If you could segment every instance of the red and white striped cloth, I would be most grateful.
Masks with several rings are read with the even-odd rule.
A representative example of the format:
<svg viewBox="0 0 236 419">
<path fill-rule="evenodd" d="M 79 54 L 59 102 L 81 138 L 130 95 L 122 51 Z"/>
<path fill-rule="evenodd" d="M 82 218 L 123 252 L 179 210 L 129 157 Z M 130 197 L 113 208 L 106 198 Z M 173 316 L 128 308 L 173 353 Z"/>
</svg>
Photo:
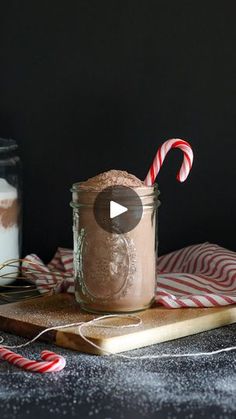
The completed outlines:
<svg viewBox="0 0 236 419">
<path fill-rule="evenodd" d="M 204 243 L 197 245 L 193 245 L 160 257 L 157 263 L 158 268 L 157 289 L 156 301 L 169 308 L 192 307 L 206 307 L 223 306 L 236 303 L 236 253 L 211 243 Z"/>
<path fill-rule="evenodd" d="M 35 283 L 40 293 L 59 293 L 63 292 L 74 293 L 73 265 L 73 251 L 69 249 L 62 248 L 58 248 L 56 253 L 51 261 L 48 265 L 45 265 L 41 259 L 35 254 L 31 254 L 25 257 L 22 264 L 22 271 L 25 277 L 31 281 Z"/>
<path fill-rule="evenodd" d="M 157 278 L 156 301 L 161 304 L 169 308 L 194 307 L 206 307 L 223 306 L 236 303 L 236 253 L 228 250 L 217 245 L 206 242 L 206 243 L 190 246 L 163 256 L 159 257 L 157 261 L 158 274 Z M 73 266 L 73 255 L 72 250 L 59 248 L 56 253 L 53 259 L 47 266 L 35 255 L 28 255 L 23 265 L 26 277 L 35 282 L 40 292 L 43 293 L 50 291 L 53 293 L 65 292 L 74 293 Z M 34 264 L 41 273 L 40 275 L 32 271 L 32 265 L 28 264 L 27 260 Z"/>
</svg>

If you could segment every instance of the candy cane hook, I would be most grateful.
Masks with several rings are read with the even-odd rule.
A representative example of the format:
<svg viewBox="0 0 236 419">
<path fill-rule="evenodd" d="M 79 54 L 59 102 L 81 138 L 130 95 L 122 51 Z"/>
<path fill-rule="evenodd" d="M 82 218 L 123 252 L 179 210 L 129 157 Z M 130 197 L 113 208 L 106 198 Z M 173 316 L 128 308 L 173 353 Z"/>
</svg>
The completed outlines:
<svg viewBox="0 0 236 419">
<path fill-rule="evenodd" d="M 178 148 L 182 150 L 184 154 L 183 162 L 179 171 L 177 175 L 177 181 L 184 182 L 188 176 L 192 166 L 193 160 L 193 153 L 192 149 L 190 145 L 186 140 L 178 139 L 171 139 L 164 142 L 158 150 L 155 157 L 153 162 L 145 179 L 144 182 L 146 186 L 150 186 L 154 184 L 156 178 L 160 170 L 165 158 L 169 151 L 173 148 Z"/>
</svg>

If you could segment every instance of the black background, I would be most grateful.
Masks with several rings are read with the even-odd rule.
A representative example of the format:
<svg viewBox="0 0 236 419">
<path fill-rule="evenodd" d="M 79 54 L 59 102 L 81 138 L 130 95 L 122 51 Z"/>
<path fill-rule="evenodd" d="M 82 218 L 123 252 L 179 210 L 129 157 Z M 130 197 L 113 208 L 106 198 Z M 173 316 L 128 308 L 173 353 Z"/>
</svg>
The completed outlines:
<svg viewBox="0 0 236 419">
<path fill-rule="evenodd" d="M 181 185 L 175 178 L 183 156 L 179 150 L 170 152 L 159 176 L 162 204 L 159 214 L 160 254 L 197 242 L 212 241 L 236 251 L 235 230 L 235 177 L 236 141 L 235 95 L 236 91 L 235 28 L 235 14 L 234 1 L 221 2 L 173 1 L 101 1 L 77 0 L 35 1 L 8 1 L 0 4 L 0 136 L 15 138 L 19 144 L 24 168 L 24 253 L 35 252 L 45 259 L 51 258 L 57 246 L 72 247 L 72 217 L 69 205 L 71 184 L 111 168 L 124 169 L 144 178 L 157 149 L 166 138 L 177 137 L 188 139 L 192 144 L 195 155 L 194 167 L 187 181 Z"/>
</svg>

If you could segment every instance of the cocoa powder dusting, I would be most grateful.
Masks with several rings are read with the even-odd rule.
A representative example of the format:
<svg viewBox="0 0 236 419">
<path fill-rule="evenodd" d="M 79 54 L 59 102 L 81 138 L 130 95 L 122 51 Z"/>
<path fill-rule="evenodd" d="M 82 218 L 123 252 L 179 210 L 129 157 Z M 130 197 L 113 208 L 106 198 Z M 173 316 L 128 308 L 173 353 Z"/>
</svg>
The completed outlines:
<svg viewBox="0 0 236 419">
<path fill-rule="evenodd" d="M 144 183 L 138 178 L 136 176 L 125 171 L 117 170 L 109 170 L 109 171 L 99 174 L 81 183 L 79 187 L 89 189 L 96 191 L 98 191 L 111 186 L 118 186 L 120 185 L 133 188 L 140 187 L 144 186 Z"/>
<path fill-rule="evenodd" d="M 6 229 L 13 226 L 13 225 L 17 224 L 18 220 L 19 207 L 19 203 L 17 199 L 12 200 L 8 199 L 6 199 L 0 201 L 0 224 Z"/>
</svg>

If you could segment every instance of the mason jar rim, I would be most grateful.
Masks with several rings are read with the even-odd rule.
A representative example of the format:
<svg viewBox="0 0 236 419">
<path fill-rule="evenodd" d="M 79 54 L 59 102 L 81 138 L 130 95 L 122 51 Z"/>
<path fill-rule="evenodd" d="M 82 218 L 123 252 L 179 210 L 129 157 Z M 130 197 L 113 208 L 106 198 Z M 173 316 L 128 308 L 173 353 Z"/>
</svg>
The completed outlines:
<svg viewBox="0 0 236 419">
<path fill-rule="evenodd" d="M 96 199 L 96 195 L 103 191 L 107 188 L 104 188 L 100 190 L 95 190 L 88 187 L 89 188 L 83 188 L 79 189 L 79 185 L 83 182 L 75 182 L 70 189 L 72 193 L 72 201 L 70 202 L 70 206 L 74 208 L 85 207 L 85 206 L 92 207 L 93 203 L 89 202 L 85 202 L 85 200 L 83 200 L 85 193 L 89 193 L 92 198 L 92 202 L 94 198 L 95 199 Z M 147 193 L 139 194 L 139 196 L 142 200 L 146 200 L 149 198 L 154 197 L 154 199 L 153 203 L 156 203 L 157 207 L 161 204 L 158 198 L 160 194 L 157 183 L 156 183 L 151 186 L 143 185 L 144 186 L 134 187 L 130 187 L 130 189 L 134 189 L 132 190 L 139 192 L 143 190 L 143 192 L 146 191 L 150 190 L 150 193 Z M 146 207 L 151 205 L 149 204 L 151 203 L 145 203 L 142 205 Z M 124 185 L 112 185 L 117 187 L 121 187 Z M 80 196 L 82 200 L 80 203 Z"/>
</svg>

